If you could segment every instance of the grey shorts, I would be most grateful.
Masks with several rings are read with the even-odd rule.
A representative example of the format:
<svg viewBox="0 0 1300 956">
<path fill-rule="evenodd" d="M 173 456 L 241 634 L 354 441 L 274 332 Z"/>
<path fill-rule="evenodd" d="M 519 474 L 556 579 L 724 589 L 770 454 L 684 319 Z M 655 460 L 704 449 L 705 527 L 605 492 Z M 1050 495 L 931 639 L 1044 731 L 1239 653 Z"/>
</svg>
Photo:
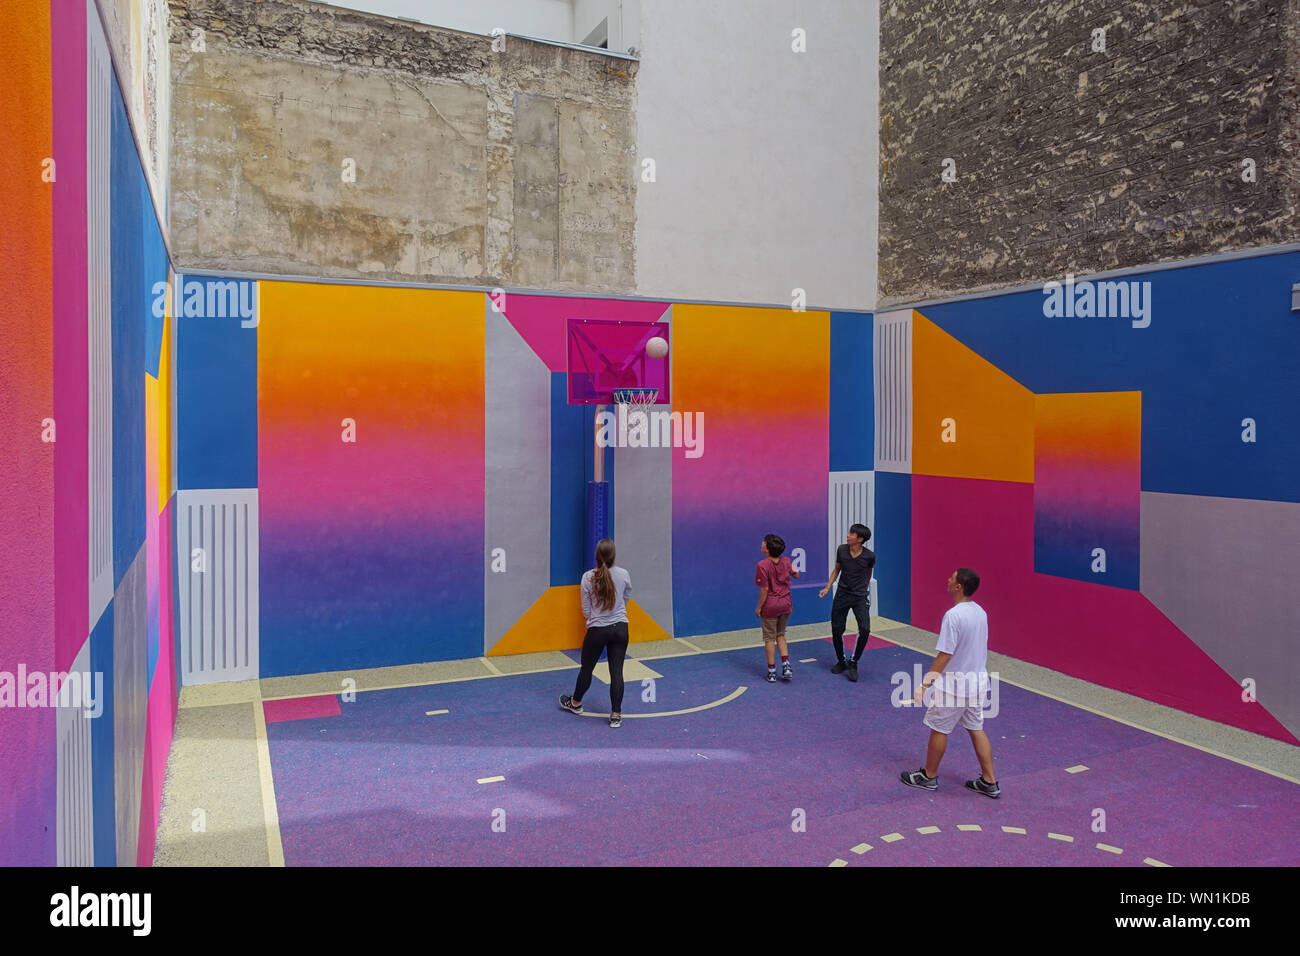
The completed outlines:
<svg viewBox="0 0 1300 956">
<path fill-rule="evenodd" d="M 982 703 L 969 706 L 958 706 L 948 707 L 931 705 L 926 711 L 923 723 L 933 730 L 946 735 L 951 733 L 959 723 L 964 728 L 970 730 L 981 730 L 983 721 Z"/>
</svg>

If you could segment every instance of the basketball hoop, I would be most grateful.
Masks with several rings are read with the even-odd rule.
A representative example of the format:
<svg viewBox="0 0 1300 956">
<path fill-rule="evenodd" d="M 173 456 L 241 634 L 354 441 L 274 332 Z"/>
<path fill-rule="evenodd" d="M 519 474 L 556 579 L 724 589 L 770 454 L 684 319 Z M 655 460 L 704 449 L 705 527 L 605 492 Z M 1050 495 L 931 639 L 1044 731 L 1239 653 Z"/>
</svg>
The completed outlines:
<svg viewBox="0 0 1300 956">
<path fill-rule="evenodd" d="M 660 389 L 652 387 L 624 387 L 615 389 L 611 392 L 615 404 L 637 407 L 647 407 L 655 404 Z"/>
</svg>

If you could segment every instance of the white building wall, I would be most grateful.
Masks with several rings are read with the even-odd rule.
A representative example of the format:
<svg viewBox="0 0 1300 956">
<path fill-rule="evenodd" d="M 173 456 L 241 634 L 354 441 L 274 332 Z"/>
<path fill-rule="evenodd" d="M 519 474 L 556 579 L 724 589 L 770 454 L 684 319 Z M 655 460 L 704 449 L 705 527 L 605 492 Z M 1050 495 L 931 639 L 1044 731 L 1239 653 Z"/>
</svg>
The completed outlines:
<svg viewBox="0 0 1300 956">
<path fill-rule="evenodd" d="M 638 184 L 636 244 L 637 294 L 691 299 L 789 304 L 793 288 L 804 288 L 809 308 L 871 309 L 876 302 L 877 244 L 879 0 L 641 0 L 641 59 L 638 78 L 638 159 L 654 159 L 656 182 Z M 792 30 L 805 29 L 807 52 L 792 52 Z"/>
<path fill-rule="evenodd" d="M 574 42 L 584 43 L 592 32 L 603 21 L 607 21 L 608 49 L 617 52 L 626 52 L 631 46 L 640 49 L 640 10 L 643 0 L 573 0 Z"/>
<path fill-rule="evenodd" d="M 499 27 L 510 33 L 561 42 L 574 42 L 573 0 L 328 0 L 329 4 L 392 17 L 402 17 L 450 29 L 487 35 Z"/>
</svg>

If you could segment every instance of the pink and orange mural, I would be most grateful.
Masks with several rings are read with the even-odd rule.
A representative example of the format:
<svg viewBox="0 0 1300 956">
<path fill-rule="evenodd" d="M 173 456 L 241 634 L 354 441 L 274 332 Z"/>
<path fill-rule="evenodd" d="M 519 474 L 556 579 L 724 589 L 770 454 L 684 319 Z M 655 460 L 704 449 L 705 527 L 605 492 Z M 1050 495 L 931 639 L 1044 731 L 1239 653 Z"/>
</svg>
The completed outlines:
<svg viewBox="0 0 1300 956">
<path fill-rule="evenodd" d="M 16 226 L 4 230 L 0 330 L 11 347 L 0 360 L 6 395 L 0 410 L 17 469 L 4 491 L 16 498 L 0 510 L 6 624 L 0 632 L 0 671 L 56 672 L 56 686 L 77 686 L 69 671 L 112 693 L 96 700 L 89 720 L 76 708 L 48 706 L 0 708 L 0 761 L 14 771 L 0 798 L 0 864 L 148 864 L 152 859 L 166 756 L 172 738 L 178 693 L 172 653 L 171 410 L 170 337 L 143 306 L 153 285 L 168 281 L 166 250 L 93 4 L 19 0 L 0 7 L 0 55 L 8 67 L 0 82 L 9 110 L 0 162 L 4 203 Z"/>
</svg>

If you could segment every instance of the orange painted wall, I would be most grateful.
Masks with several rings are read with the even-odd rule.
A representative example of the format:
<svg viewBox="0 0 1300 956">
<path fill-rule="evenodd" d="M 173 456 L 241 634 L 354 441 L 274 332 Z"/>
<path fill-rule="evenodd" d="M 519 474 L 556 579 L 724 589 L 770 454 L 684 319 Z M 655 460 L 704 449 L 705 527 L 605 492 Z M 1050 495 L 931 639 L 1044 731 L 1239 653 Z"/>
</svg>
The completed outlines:
<svg viewBox="0 0 1300 956">
<path fill-rule="evenodd" d="M 1034 396 L 1029 390 L 917 312 L 913 312 L 913 474 L 1032 483 L 1034 476 Z M 953 419 L 956 441 L 944 441 L 944 419 Z"/>
</svg>

